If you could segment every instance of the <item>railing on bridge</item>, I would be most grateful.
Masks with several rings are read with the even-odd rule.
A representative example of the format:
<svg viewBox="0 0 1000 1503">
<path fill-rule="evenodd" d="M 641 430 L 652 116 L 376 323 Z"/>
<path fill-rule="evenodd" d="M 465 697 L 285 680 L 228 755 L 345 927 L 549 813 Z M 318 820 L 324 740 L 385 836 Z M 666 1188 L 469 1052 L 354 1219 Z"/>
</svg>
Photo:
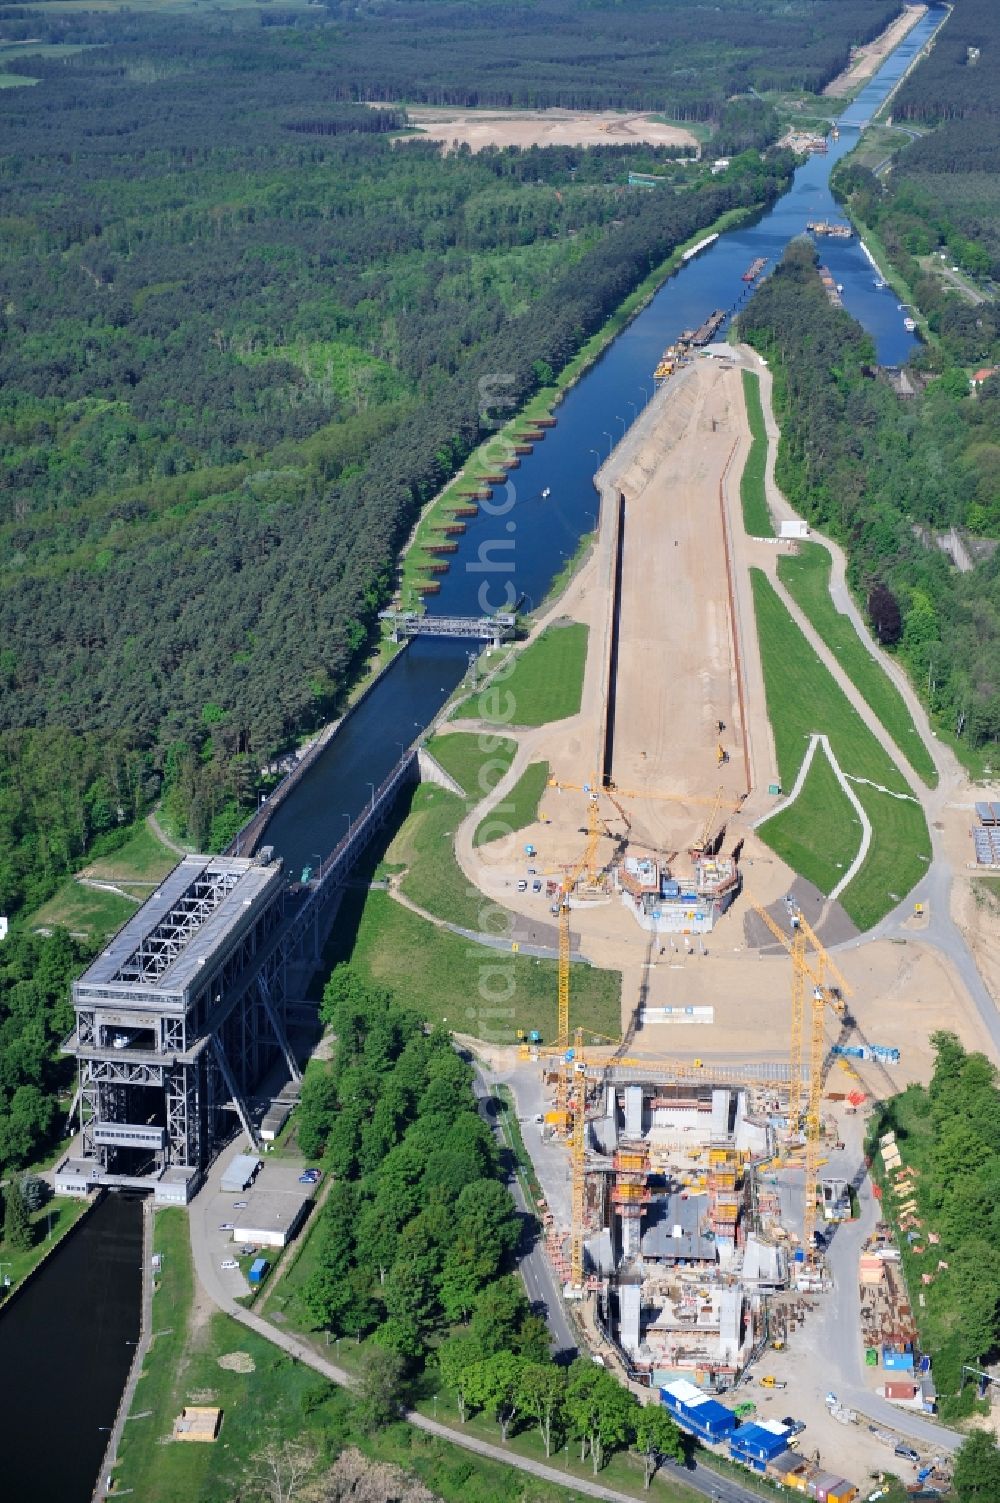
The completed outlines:
<svg viewBox="0 0 1000 1503">
<path fill-rule="evenodd" d="M 312 925 L 317 921 L 328 895 L 345 881 L 358 858 L 382 825 L 399 790 L 405 783 L 419 779 L 417 748 L 410 748 L 396 764 L 375 792 L 373 797 L 334 849 L 311 874 L 307 883 L 308 894 L 290 921 L 284 935 L 286 954 L 291 954 Z"/>
<path fill-rule="evenodd" d="M 516 614 L 506 612 L 480 616 L 432 615 L 388 609 L 379 612 L 379 619 L 391 624 L 394 639 L 425 635 L 467 638 L 486 641 L 496 646 L 513 636 L 516 626 Z"/>
</svg>

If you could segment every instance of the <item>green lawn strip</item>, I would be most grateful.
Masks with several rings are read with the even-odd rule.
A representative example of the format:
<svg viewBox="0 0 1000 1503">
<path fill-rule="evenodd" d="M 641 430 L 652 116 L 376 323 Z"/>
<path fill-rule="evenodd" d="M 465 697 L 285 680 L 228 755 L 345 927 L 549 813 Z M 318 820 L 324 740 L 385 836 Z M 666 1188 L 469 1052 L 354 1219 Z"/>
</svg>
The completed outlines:
<svg viewBox="0 0 1000 1503">
<path fill-rule="evenodd" d="M 515 657 L 513 668 L 506 672 L 488 689 L 465 702 L 464 712 L 496 725 L 539 726 L 577 714 L 580 708 L 589 631 L 585 624 L 569 622 L 549 626 Z"/>
<path fill-rule="evenodd" d="M 539 804 L 549 778 L 549 765 L 547 761 L 529 764 L 508 794 L 481 822 L 474 835 L 474 845 L 479 846 L 507 836 L 525 828 L 537 820 Z"/>
<path fill-rule="evenodd" d="M 400 882 L 400 890 L 416 904 L 444 920 L 475 931 L 484 928 L 483 909 L 487 909 L 495 930 L 500 911 L 472 886 L 460 867 L 454 853 L 454 838 L 468 806 L 464 800 L 434 784 L 421 784 L 413 793 L 409 814 L 387 849 L 386 859 L 389 864 L 403 863 L 407 870 Z"/>
<path fill-rule="evenodd" d="M 829 893 L 857 855 L 862 833 L 860 820 L 838 781 L 823 749 L 816 750 L 798 800 L 758 828 L 758 832 L 770 847 L 793 869 L 825 893 Z M 808 818 L 803 818 L 803 810 L 808 810 Z"/>
<path fill-rule="evenodd" d="M 57 1197 L 48 1201 L 44 1208 L 30 1216 L 36 1240 L 30 1249 L 14 1250 L 2 1240 L 2 1228 L 0 1228 L 0 1268 L 4 1279 L 9 1278 L 11 1290 L 18 1286 L 77 1222 L 88 1208 L 88 1201 L 73 1198 Z M 0 1290 L 0 1300 L 4 1296 Z"/>
<path fill-rule="evenodd" d="M 760 393 L 760 381 L 758 375 L 748 370 L 742 370 L 742 380 L 745 405 L 752 441 L 740 481 L 740 491 L 745 529 L 751 537 L 774 537 L 775 533 L 766 498 L 765 477 L 768 446 Z"/>
<path fill-rule="evenodd" d="M 769 718 L 772 726 L 781 781 L 786 790 L 792 786 L 812 732 L 826 733 L 842 771 L 900 793 L 911 792 L 896 765 L 868 729 L 812 648 L 808 645 L 762 571 L 750 569 Z M 901 899 L 925 872 L 930 856 L 929 836 L 921 807 L 910 799 L 898 799 L 860 782 L 853 787 L 871 822 L 873 833 L 867 861 L 839 899 L 859 928 L 869 928 Z M 805 826 L 823 815 L 801 796 L 793 808 Z"/>
<path fill-rule="evenodd" d="M 900 692 L 881 665 L 868 651 L 848 617 L 837 611 L 829 592 L 829 581 L 832 561 L 828 552 L 821 545 L 807 542 L 799 545 L 799 553 L 778 559 L 778 576 L 883 725 L 892 739 L 927 786 L 935 788 L 938 778 L 934 763 Z"/>
<path fill-rule="evenodd" d="M 643 1490 L 643 1465 L 641 1459 L 626 1452 L 614 1452 L 595 1478 L 590 1458 L 581 1464 L 579 1457 L 580 1443 L 574 1440 L 564 1441 L 547 1460 L 541 1436 L 530 1417 L 521 1417 L 509 1432 L 506 1450 L 565 1472 L 568 1487 L 577 1479 L 589 1480 L 638 1498 L 660 1497 L 670 1503 L 694 1503 L 697 1495 L 667 1474 L 660 1473 L 650 1493 Z M 436 1409 L 438 1418 L 463 1433 L 494 1444 L 501 1444 L 498 1424 L 488 1414 L 472 1411 L 465 1424 L 460 1425 L 456 1400 L 448 1390 L 438 1394 L 436 1406 L 432 1397 L 422 1399 L 413 1407 L 428 1417 L 433 1417 Z"/>
<path fill-rule="evenodd" d="M 557 968 L 555 960 L 545 960 L 480 945 L 438 927 L 408 911 L 383 892 L 348 891 L 342 904 L 338 928 L 323 958 L 326 970 L 339 961 L 350 960 L 366 981 L 393 989 L 399 998 L 433 1022 L 446 1021 L 451 1028 L 493 1043 L 515 1043 L 517 1029 L 539 1029 L 544 1039 L 555 1038 L 557 1005 Z M 573 1022 L 600 1035 L 620 1037 L 620 973 L 574 964 L 571 971 Z M 483 899 L 488 928 L 490 904 Z"/>
<path fill-rule="evenodd" d="M 508 770 L 516 751 L 516 744 L 507 738 L 468 732 L 448 732 L 434 736 L 427 743 L 427 750 L 475 802 L 484 797 Z"/>
<path fill-rule="evenodd" d="M 93 939 L 102 941 L 116 932 L 137 910 L 138 902 L 133 902 L 119 894 L 85 886 L 71 877 L 65 880 L 51 897 L 26 920 L 31 929 L 63 927 L 73 934 L 84 934 Z"/>
</svg>

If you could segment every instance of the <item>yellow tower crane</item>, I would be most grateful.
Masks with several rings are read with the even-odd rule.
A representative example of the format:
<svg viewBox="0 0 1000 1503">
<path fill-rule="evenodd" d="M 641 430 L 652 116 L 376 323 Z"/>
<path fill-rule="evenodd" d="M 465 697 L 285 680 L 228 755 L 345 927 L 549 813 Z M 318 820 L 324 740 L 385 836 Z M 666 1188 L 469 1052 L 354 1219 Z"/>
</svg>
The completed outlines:
<svg viewBox="0 0 1000 1503">
<path fill-rule="evenodd" d="M 842 996 L 852 996 L 853 990 L 823 946 L 800 910 L 791 912 L 792 939 L 786 935 L 761 905 L 754 901 L 753 908 L 792 957 L 792 1049 L 789 1118 L 790 1132 L 797 1130 L 800 1110 L 805 992 L 808 981 L 813 985 L 805 1119 L 806 1158 L 805 1163 L 803 1246 L 808 1258 L 813 1256 L 820 1152 L 825 1010 L 828 1005 L 840 1018 L 847 1010 L 828 984 L 827 977 L 832 977 Z M 807 945 L 815 954 L 815 966 L 807 957 Z"/>
</svg>

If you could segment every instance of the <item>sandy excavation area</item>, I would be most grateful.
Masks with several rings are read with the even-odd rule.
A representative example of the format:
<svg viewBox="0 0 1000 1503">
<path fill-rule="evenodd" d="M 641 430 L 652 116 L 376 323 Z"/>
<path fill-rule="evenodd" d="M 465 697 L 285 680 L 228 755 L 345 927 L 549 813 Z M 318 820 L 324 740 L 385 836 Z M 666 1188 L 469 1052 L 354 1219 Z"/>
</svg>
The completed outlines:
<svg viewBox="0 0 1000 1503">
<path fill-rule="evenodd" d="M 750 826 L 767 786 L 772 756 L 754 624 L 744 619 L 738 579 L 748 560 L 743 539 L 738 474 L 749 443 L 738 362 L 701 357 L 673 378 L 655 398 L 600 475 L 604 500 L 598 547 L 557 606 L 558 615 L 588 623 L 590 635 L 581 712 L 568 720 L 520 732 L 511 784 L 529 763 L 546 760 L 555 779 L 570 784 L 588 784 L 599 764 L 606 692 L 616 495 L 625 493 L 620 646 L 613 767 L 618 790 L 679 794 L 679 798 L 620 797 L 624 820 L 605 797 L 600 804 L 605 823 L 595 857 L 599 868 L 608 865 L 622 836 L 635 848 L 677 853 L 674 871 L 690 870 L 689 850 L 710 820 L 725 825 L 724 854 L 743 839 L 744 892 L 704 942 L 653 936 L 641 929 L 616 895 L 576 895 L 571 924 L 583 955 L 595 965 L 623 971 L 622 1028 L 627 1027 L 640 1000 L 653 1009 L 693 1006 L 709 1010 L 698 1023 L 651 1021 L 636 1034 L 632 1054 L 720 1063 L 788 1061 L 790 970 L 786 955 L 758 949 L 760 930 L 749 900 L 772 907 L 793 889 L 815 925 L 828 905 L 756 838 Z M 869 1041 L 900 1047 L 903 1059 L 889 1074 L 860 1065 L 863 1087 L 878 1096 L 929 1076 L 933 1061 L 928 1038 L 936 1028 L 953 1028 L 969 1048 L 988 1049 L 988 1040 L 966 989 L 938 952 L 920 943 L 920 920 L 902 942 L 848 939 L 854 929 L 845 918 L 835 956 L 855 992 L 850 1005 Z M 550 925 L 549 897 L 516 891 L 526 871 L 525 843 L 537 847 L 536 872 L 554 882 L 583 855 L 587 833 L 587 799 L 579 789 L 550 786 L 542 796 L 538 820 L 510 839 L 474 849 L 470 836 L 483 811 L 474 812 L 458 833 L 457 855 L 470 880 L 505 906 Z M 737 589 L 735 638 L 719 494 L 725 472 L 724 496 Z M 976 909 L 979 957 L 991 916 Z M 743 681 L 749 762 L 745 756 L 739 685 Z M 827 1038 L 836 1040 L 838 1023 L 828 1016 Z M 754 791 L 741 809 L 734 807 L 749 785 Z M 721 743 L 729 759 L 720 767 L 716 750 Z"/>
<path fill-rule="evenodd" d="M 614 112 L 586 112 L 561 109 L 539 110 L 509 110 L 407 107 L 410 123 L 418 128 L 422 136 L 441 142 L 447 151 L 467 144 L 473 153 L 489 147 L 578 146 L 649 144 L 663 148 L 698 147 L 698 138 L 683 128 L 659 122 L 651 115 Z M 419 135 L 399 139 L 421 139 Z"/>
<path fill-rule="evenodd" d="M 873 75 L 888 55 L 923 16 L 928 8 L 924 4 L 907 5 L 902 14 L 875 40 L 857 49 L 849 66 L 825 87 L 823 93 L 826 97 L 840 98 L 850 93 L 861 83 Z"/>
</svg>

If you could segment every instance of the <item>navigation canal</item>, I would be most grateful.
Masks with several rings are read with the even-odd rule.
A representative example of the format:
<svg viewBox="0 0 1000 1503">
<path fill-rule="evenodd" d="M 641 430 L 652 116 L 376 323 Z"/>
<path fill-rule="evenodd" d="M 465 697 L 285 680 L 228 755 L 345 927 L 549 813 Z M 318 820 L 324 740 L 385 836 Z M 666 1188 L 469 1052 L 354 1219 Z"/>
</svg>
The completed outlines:
<svg viewBox="0 0 1000 1503">
<path fill-rule="evenodd" d="M 2 1375 L 3 1497 L 23 1503 L 89 1503 L 130 1366 L 140 1326 L 142 1213 L 139 1201 L 112 1194 L 96 1207 L 0 1316 L 0 1371 Z"/>
<path fill-rule="evenodd" d="M 511 491 L 494 491 L 494 500 L 469 521 L 431 608 L 434 613 L 477 614 L 504 606 L 508 584 L 529 611 L 541 602 L 555 576 L 596 522 L 598 500 L 592 476 L 653 392 L 652 372 L 661 353 L 685 328 L 698 326 L 714 308 L 732 309 L 745 296 L 742 274 L 755 258 L 766 257 L 771 270 L 789 242 L 813 220 L 844 220 L 828 186 L 832 167 L 857 144 L 859 134 L 946 15 L 944 6 L 932 6 L 839 119 L 840 139 L 799 167 L 789 191 L 756 221 L 724 235 L 672 276 L 557 407 L 558 424 L 510 476 Z M 409 744 L 430 721 L 466 671 L 469 643 L 418 639 L 376 687 L 274 815 L 264 836 L 295 873 L 331 851 L 400 755 L 400 743 Z M 877 290 L 872 267 L 856 238 L 819 241 L 821 259 L 843 289 L 843 306 L 873 335 L 880 363 L 895 366 L 907 360 L 916 340 L 903 326 L 904 313 L 891 289 Z"/>
</svg>

